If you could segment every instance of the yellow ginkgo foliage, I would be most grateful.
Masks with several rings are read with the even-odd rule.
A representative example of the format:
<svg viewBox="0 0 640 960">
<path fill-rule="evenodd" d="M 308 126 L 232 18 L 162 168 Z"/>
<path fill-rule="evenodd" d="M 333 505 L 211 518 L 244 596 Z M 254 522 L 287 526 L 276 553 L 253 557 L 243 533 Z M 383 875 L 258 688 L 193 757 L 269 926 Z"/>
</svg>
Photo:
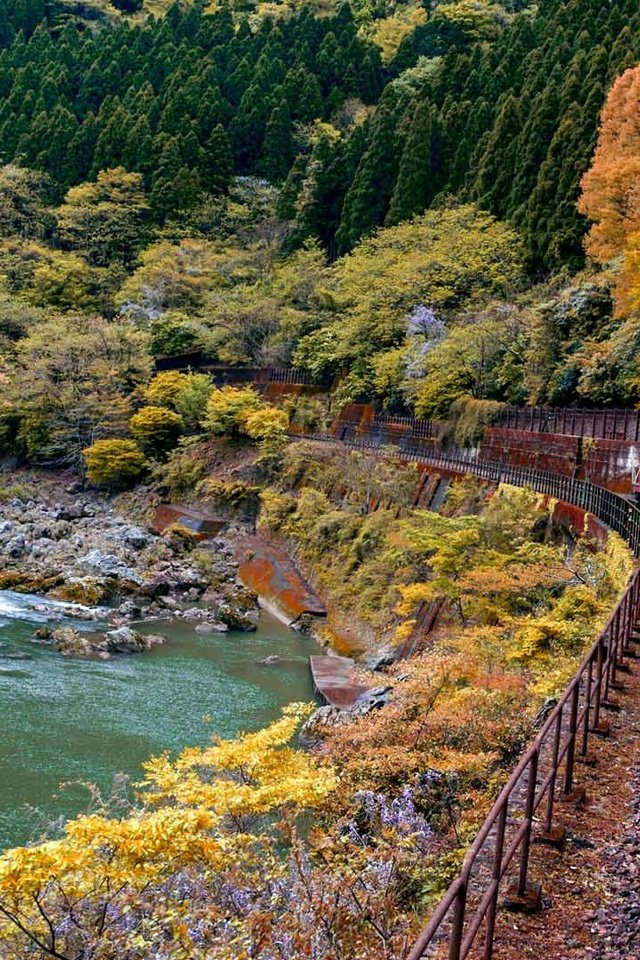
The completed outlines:
<svg viewBox="0 0 640 960">
<path fill-rule="evenodd" d="M 145 789 L 145 799 L 154 804 L 176 804 L 183 807 L 202 807 L 220 816 L 231 815 L 263 814 L 287 805 L 307 808 L 317 806 L 338 784 L 333 770 L 321 764 L 311 755 L 288 745 L 301 719 L 311 710 L 305 704 L 292 704 L 285 708 L 281 719 L 267 727 L 231 741 L 218 740 L 210 747 L 187 748 L 173 761 L 166 755 L 153 758 L 145 764 L 146 779 L 142 785 Z"/>
<path fill-rule="evenodd" d="M 46 935 L 46 919 L 40 908 L 51 890 L 62 891 L 67 901 L 98 901 L 114 891 L 142 891 L 171 877 L 179 870 L 192 866 L 214 872 L 250 860 L 260 838 L 244 832 L 237 817 L 268 814 L 288 807 L 294 810 L 316 806 L 337 787 L 337 776 L 333 768 L 289 744 L 299 724 L 314 708 L 308 704 L 291 704 L 278 721 L 255 733 L 244 734 L 233 740 L 216 739 L 212 746 L 187 748 L 173 761 L 166 755 L 151 759 L 145 766 L 147 778 L 140 786 L 139 805 L 124 819 L 100 814 L 81 816 L 67 823 L 64 838 L 8 851 L 0 859 L 0 942 L 15 935 L 16 919 L 36 937 Z"/>
</svg>

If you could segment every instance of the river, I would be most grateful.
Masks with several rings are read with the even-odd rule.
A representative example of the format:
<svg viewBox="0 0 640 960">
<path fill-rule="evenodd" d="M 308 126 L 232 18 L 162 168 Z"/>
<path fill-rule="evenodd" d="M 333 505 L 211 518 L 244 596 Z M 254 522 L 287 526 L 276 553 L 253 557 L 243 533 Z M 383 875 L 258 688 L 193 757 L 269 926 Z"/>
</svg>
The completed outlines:
<svg viewBox="0 0 640 960">
<path fill-rule="evenodd" d="M 206 743 L 211 730 L 227 738 L 242 730 L 255 730 L 277 717 L 282 706 L 292 701 L 313 699 L 307 656 L 317 650 L 313 642 L 263 612 L 257 632 L 201 635 L 179 621 L 148 624 L 148 632 L 162 633 L 169 642 L 142 655 L 116 657 L 108 661 L 67 659 L 48 647 L 31 642 L 32 633 L 45 617 L 33 608 L 38 599 L 0 590 L 0 850 L 40 837 L 44 823 L 75 815 L 87 807 L 87 790 L 76 785 L 60 790 L 61 782 L 91 781 L 107 792 L 120 772 L 139 780 L 141 760 L 167 749 L 174 751 L 188 745 Z M 282 659 L 275 665 L 259 662 L 272 654 Z"/>
</svg>

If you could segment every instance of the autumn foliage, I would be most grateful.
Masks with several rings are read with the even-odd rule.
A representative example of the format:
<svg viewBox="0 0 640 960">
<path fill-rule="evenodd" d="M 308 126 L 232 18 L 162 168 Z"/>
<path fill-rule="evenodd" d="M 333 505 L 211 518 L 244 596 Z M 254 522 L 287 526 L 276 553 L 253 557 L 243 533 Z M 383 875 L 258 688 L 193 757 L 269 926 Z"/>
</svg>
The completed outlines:
<svg viewBox="0 0 640 960">
<path fill-rule="evenodd" d="M 109 488 L 115 489 L 131 485 L 141 478 L 148 465 L 146 457 L 134 441 L 129 439 L 105 439 L 99 440 L 83 451 L 86 465 L 87 477 L 92 484 Z"/>
<path fill-rule="evenodd" d="M 600 554 L 579 542 L 570 553 L 553 526 L 549 501 L 532 491 L 503 485 L 493 492 L 469 477 L 454 485 L 439 514 L 412 507 L 416 470 L 391 458 L 352 455 L 338 445 L 304 441 L 289 446 L 273 485 L 262 492 L 261 524 L 288 541 L 334 608 L 349 612 L 350 624 L 392 644 L 413 637 L 418 606 L 442 597 L 446 600 L 436 631 L 416 642 L 411 656 L 386 668 L 391 697 L 384 709 L 341 717 L 337 725 L 307 724 L 303 748 L 292 739 L 314 707 L 294 703 L 266 729 L 149 759 L 135 798 L 114 810 L 107 804 L 66 824 L 63 836 L 0 856 L 0 954 L 4 959 L 79 957 L 174 960 L 275 960 L 312 956 L 318 960 L 394 960 L 406 954 L 426 911 L 445 886 L 491 801 L 533 730 L 535 714 L 547 697 L 558 695 L 628 578 L 632 560 L 623 542 L 613 534 Z M 208 417 L 227 433 L 234 425 L 265 440 L 285 427 L 283 418 L 253 390 L 212 391 Z M 382 675 L 362 673 L 378 687 Z"/>
<path fill-rule="evenodd" d="M 593 222 L 586 244 L 587 251 L 592 258 L 601 261 L 608 261 L 623 252 L 631 235 L 640 231 L 640 66 L 626 71 L 614 83 L 602 112 L 598 142 L 591 167 L 583 178 L 579 210 Z"/>
<path fill-rule="evenodd" d="M 616 304 L 619 313 L 626 315 L 640 309 L 640 285 L 638 270 L 640 259 L 640 66 L 626 70 L 616 81 L 610 92 L 602 113 L 598 142 L 592 164 L 582 180 L 582 192 L 577 209 L 594 222 L 585 243 L 587 253 L 595 260 L 605 263 L 621 257 L 622 261 L 616 281 Z"/>
</svg>

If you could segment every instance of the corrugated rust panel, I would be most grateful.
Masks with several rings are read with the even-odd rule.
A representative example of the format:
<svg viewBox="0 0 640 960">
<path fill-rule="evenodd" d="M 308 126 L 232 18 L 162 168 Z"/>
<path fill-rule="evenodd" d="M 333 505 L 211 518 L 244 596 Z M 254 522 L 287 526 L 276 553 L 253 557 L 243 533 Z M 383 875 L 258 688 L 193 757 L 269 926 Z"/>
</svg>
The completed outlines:
<svg viewBox="0 0 640 960">
<path fill-rule="evenodd" d="M 597 542 L 600 547 L 605 545 L 609 530 L 594 514 L 588 514 L 585 510 L 572 504 L 560 500 L 555 502 L 553 513 L 553 518 L 555 522 L 564 528 L 575 538 L 585 535 Z"/>
<path fill-rule="evenodd" d="M 580 463 L 581 438 L 489 427 L 485 429 L 480 451 L 480 459 L 503 462 L 515 466 L 527 467 L 571 477 Z"/>
<path fill-rule="evenodd" d="M 334 421 L 331 428 L 331 434 L 341 439 L 345 430 L 352 429 L 357 432 L 365 428 L 375 420 L 375 410 L 373 404 L 353 403 L 343 407 Z"/>
<path fill-rule="evenodd" d="M 485 429 L 479 459 L 503 462 L 515 466 L 529 467 L 590 482 L 620 494 L 632 493 L 632 471 L 640 462 L 640 444 L 623 440 L 593 439 L 555 434 L 489 427 Z"/>
<path fill-rule="evenodd" d="M 602 439 L 585 443 L 584 458 L 584 466 L 580 476 L 599 486 L 603 486 L 617 493 L 628 494 L 632 492 L 632 472 L 640 463 L 640 444 L 619 440 L 606 440 Z"/>
</svg>

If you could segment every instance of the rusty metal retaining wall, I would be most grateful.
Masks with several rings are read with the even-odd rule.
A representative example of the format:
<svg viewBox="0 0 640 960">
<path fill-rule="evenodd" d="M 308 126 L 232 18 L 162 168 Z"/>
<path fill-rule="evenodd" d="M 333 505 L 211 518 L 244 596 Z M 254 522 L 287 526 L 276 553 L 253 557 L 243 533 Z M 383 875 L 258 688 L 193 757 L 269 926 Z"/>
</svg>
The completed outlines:
<svg viewBox="0 0 640 960">
<path fill-rule="evenodd" d="M 632 655 L 635 626 L 640 614 L 640 570 L 636 571 L 620 602 L 535 739 L 511 775 L 467 853 L 460 872 L 447 891 L 406 959 L 421 960 L 446 945 L 448 960 L 464 960 L 474 949 L 474 955 L 491 960 L 499 899 L 505 892 L 512 905 L 527 909 L 540 898 L 540 887 L 528 876 L 531 845 L 537 839 L 558 845 L 563 837 L 557 814 L 558 802 L 580 796 L 575 783 L 577 761 L 587 757 L 592 738 L 608 734 L 608 725 L 602 718 L 602 709 L 611 706 L 611 691 L 621 688 L 619 673 L 627 668 L 626 657 Z M 576 505 L 597 516 L 626 540 L 637 557 L 640 552 L 640 511 L 623 497 L 591 484 L 535 470 L 455 456 L 426 455 L 406 449 L 392 451 L 395 456 L 463 475 L 524 486 Z M 381 448 L 376 441 L 346 440 L 348 447 L 369 451 Z"/>
<path fill-rule="evenodd" d="M 537 407 L 505 407 L 498 415 L 491 425 L 508 429 L 533 431 L 603 439 L 622 440 L 633 442 L 640 440 L 640 411 L 619 409 L 584 409 Z"/>
<path fill-rule="evenodd" d="M 428 453 L 412 449 L 409 444 L 386 451 L 398 458 L 462 474 L 467 473 L 490 481 L 508 483 L 519 486 L 528 486 L 537 491 L 578 506 L 602 520 L 606 525 L 621 535 L 629 544 L 635 556 L 640 556 L 640 510 L 623 497 L 604 488 L 576 479 L 534 469 L 478 459 L 458 450 L 448 454 Z M 382 446 L 379 440 L 370 438 L 358 440 L 342 438 L 341 442 L 351 448 L 366 451 L 381 450 Z M 323 439 L 315 436 L 307 439 Z M 335 438 L 325 438 L 331 441 Z"/>
<path fill-rule="evenodd" d="M 633 443 L 640 441 L 640 411 L 620 409 L 583 409 L 540 407 L 516 407 L 504 406 L 490 423 L 495 428 L 556 435 L 622 441 Z M 402 427 L 414 436 L 436 438 L 445 422 L 414 417 L 390 414 L 380 412 L 375 414 L 373 423 L 377 426 Z"/>
</svg>

